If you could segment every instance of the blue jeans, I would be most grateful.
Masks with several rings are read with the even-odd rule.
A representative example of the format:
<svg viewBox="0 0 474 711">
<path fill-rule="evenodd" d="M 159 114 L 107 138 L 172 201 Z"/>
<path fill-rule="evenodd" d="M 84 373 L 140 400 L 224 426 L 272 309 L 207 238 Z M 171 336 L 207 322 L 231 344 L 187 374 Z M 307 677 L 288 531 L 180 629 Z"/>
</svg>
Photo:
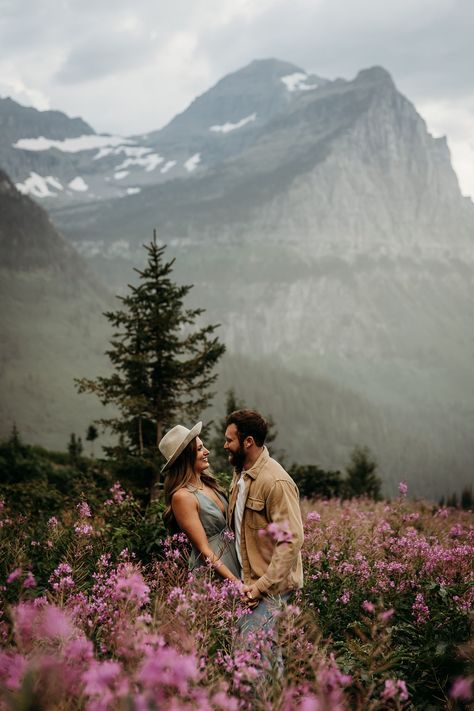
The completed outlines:
<svg viewBox="0 0 474 711">
<path fill-rule="evenodd" d="M 281 609 L 283 605 L 288 603 L 293 593 L 292 591 L 273 596 L 263 597 L 255 608 L 251 609 L 250 613 L 242 617 L 239 622 L 241 641 L 246 647 L 246 642 L 251 643 L 248 637 L 263 630 L 268 640 L 269 646 L 271 651 L 270 656 L 264 653 L 262 661 L 265 661 L 269 667 L 276 666 L 278 676 L 282 677 L 284 669 L 282 653 L 277 641 L 276 637 L 278 618 L 278 613 Z"/>
</svg>

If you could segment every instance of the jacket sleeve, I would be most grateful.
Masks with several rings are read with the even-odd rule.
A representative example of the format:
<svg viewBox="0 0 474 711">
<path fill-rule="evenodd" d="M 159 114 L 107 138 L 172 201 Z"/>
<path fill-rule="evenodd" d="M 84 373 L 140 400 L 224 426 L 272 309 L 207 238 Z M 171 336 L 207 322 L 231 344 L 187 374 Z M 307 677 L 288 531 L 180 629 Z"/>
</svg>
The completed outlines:
<svg viewBox="0 0 474 711">
<path fill-rule="evenodd" d="M 276 542 L 273 554 L 269 565 L 265 573 L 255 583 L 260 592 L 264 593 L 272 586 L 281 582 L 288 574 L 294 565 L 303 544 L 304 538 L 298 491 L 294 483 L 283 480 L 279 480 L 274 483 L 266 500 L 266 510 L 268 521 L 287 526 L 292 535 L 290 540 Z"/>
</svg>

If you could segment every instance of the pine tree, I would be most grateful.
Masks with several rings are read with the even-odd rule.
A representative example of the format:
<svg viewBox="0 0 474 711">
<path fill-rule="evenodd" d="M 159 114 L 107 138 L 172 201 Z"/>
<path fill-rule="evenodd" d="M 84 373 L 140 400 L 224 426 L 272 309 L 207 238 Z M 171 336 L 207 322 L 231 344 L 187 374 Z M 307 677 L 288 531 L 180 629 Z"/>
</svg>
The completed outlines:
<svg viewBox="0 0 474 711">
<path fill-rule="evenodd" d="M 472 509 L 473 505 L 473 496 L 472 487 L 465 486 L 461 493 L 460 505 L 463 510 L 468 510 Z"/>
<path fill-rule="evenodd" d="M 165 246 L 158 246 L 155 232 L 152 242 L 145 246 L 147 253 L 147 264 L 143 270 L 136 269 L 140 280 L 137 286 L 129 285 L 128 295 L 119 298 L 122 308 L 104 314 L 114 328 L 110 349 L 106 352 L 114 369 L 113 375 L 92 380 L 84 378 L 77 381 L 79 392 L 94 392 L 104 404 L 114 404 L 118 409 L 119 415 L 98 421 L 120 437 L 126 448 L 126 454 L 145 458 L 153 464 L 154 478 L 151 495 L 153 500 L 159 497 L 159 484 L 158 443 L 167 428 L 178 423 L 193 424 L 210 402 L 212 395 L 208 390 L 217 377 L 212 371 L 225 349 L 214 334 L 217 325 L 210 325 L 193 330 L 196 321 L 205 310 L 184 308 L 184 300 L 193 286 L 177 286 L 170 278 L 174 261 L 164 261 Z M 117 448 L 108 448 L 110 454 L 118 454 Z"/>
<path fill-rule="evenodd" d="M 367 496 L 376 500 L 380 499 L 381 479 L 376 475 L 377 464 L 368 447 L 355 447 L 351 454 L 350 464 L 346 467 L 347 477 L 344 483 L 347 494 L 350 498 L 356 496 Z"/>
<path fill-rule="evenodd" d="M 91 444 L 91 458 L 94 458 L 94 441 L 98 438 L 99 434 L 97 429 L 94 424 L 90 424 L 87 430 L 86 436 L 86 440 L 90 442 Z"/>
<path fill-rule="evenodd" d="M 83 448 L 82 440 L 79 436 L 77 439 L 75 433 L 71 433 L 70 438 L 68 445 L 68 451 L 70 458 L 73 463 L 77 463 L 82 454 Z"/>
</svg>

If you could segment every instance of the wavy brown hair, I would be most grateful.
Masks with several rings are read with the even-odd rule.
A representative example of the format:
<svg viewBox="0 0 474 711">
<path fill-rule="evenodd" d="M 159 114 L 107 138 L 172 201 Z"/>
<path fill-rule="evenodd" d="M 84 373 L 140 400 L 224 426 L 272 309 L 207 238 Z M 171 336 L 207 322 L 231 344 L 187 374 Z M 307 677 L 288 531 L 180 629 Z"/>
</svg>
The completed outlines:
<svg viewBox="0 0 474 711">
<path fill-rule="evenodd" d="M 180 530 L 173 513 L 171 504 L 172 498 L 175 492 L 193 482 L 195 479 L 194 466 L 197 454 L 197 436 L 185 448 L 166 473 L 164 483 L 164 492 L 166 507 L 163 513 L 163 520 L 168 530 L 172 533 L 180 532 Z M 200 476 L 202 482 L 210 487 L 219 493 L 223 493 L 222 489 L 211 473 L 203 472 Z"/>
</svg>

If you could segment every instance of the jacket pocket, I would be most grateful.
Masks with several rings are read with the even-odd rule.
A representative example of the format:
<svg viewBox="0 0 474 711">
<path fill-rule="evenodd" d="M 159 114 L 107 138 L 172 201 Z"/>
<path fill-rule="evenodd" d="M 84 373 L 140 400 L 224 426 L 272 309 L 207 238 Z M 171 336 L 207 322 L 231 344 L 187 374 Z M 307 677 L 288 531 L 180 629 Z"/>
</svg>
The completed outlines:
<svg viewBox="0 0 474 711">
<path fill-rule="evenodd" d="M 265 511 L 265 500 L 255 498 L 249 496 L 246 501 L 245 508 L 245 522 L 250 528 L 257 529 L 265 528 L 268 523 Z"/>
</svg>

